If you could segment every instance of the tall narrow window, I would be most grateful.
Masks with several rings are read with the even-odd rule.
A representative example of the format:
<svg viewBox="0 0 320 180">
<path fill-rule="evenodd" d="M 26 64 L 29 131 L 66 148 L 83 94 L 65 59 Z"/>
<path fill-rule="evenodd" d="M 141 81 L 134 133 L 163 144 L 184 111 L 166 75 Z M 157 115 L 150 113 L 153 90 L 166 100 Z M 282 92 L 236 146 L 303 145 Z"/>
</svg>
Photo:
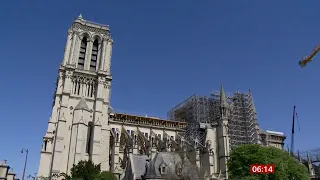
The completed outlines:
<svg viewBox="0 0 320 180">
<path fill-rule="evenodd" d="M 88 153 L 89 154 L 91 149 L 91 145 L 92 135 L 93 123 L 91 122 L 88 123 L 87 138 L 86 153 Z"/>
<path fill-rule="evenodd" d="M 44 151 L 47 151 L 47 146 L 48 140 L 45 140 L 44 143 Z"/>
<path fill-rule="evenodd" d="M 84 38 L 82 39 L 80 49 L 78 63 L 78 68 L 82 70 L 83 68 L 84 70 L 85 59 L 87 44 L 87 39 L 86 37 L 82 37 Z"/>
<path fill-rule="evenodd" d="M 96 71 L 97 62 L 98 56 L 98 48 L 99 44 L 97 39 L 96 39 L 93 44 L 91 58 L 90 67 L 90 71 Z"/>
</svg>

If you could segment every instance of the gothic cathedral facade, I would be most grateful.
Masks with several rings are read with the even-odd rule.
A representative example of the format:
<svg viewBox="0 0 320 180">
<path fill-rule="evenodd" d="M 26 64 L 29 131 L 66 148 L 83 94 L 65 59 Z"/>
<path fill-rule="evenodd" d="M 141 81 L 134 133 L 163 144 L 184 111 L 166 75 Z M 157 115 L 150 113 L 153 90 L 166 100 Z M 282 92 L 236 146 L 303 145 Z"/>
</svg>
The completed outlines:
<svg viewBox="0 0 320 180">
<path fill-rule="evenodd" d="M 110 99 L 110 89 L 112 78 L 110 71 L 112 47 L 113 41 L 110 35 L 110 31 L 108 25 L 102 25 L 84 20 L 81 15 L 73 22 L 68 32 L 63 61 L 59 68 L 59 75 L 57 80 L 51 117 L 48 124 L 48 128 L 43 140 L 38 176 L 48 177 L 50 173 L 69 173 L 71 166 L 80 160 L 91 160 L 96 164 L 101 164 L 101 170 L 107 171 L 110 169 L 109 160 L 110 129 L 107 115 Z"/>
</svg>

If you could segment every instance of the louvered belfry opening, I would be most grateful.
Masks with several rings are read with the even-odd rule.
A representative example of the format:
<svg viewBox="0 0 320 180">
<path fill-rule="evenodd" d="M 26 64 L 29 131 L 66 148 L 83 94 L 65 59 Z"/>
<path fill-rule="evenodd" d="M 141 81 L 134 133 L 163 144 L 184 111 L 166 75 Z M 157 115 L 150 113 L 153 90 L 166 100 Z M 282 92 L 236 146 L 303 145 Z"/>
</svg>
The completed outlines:
<svg viewBox="0 0 320 180">
<path fill-rule="evenodd" d="M 98 50 L 99 46 L 98 48 L 99 44 L 97 39 L 96 39 L 93 44 L 91 58 L 90 67 L 90 71 L 96 71 L 97 62 L 98 56 Z"/>
<path fill-rule="evenodd" d="M 79 55 L 78 65 L 78 69 L 84 70 L 85 58 L 87 46 L 87 38 L 85 37 L 84 36 L 81 42 L 80 50 Z"/>
</svg>

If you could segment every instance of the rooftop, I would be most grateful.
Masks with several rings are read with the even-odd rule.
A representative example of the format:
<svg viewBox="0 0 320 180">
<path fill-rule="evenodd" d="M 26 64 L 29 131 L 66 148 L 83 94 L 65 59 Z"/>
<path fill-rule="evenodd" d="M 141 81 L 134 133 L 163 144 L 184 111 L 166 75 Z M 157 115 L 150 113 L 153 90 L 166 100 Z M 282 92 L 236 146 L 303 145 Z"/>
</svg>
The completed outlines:
<svg viewBox="0 0 320 180">
<path fill-rule="evenodd" d="M 94 22 L 86 20 L 84 20 L 81 14 L 80 14 L 76 20 L 75 19 L 74 23 L 79 23 L 83 25 L 91 27 L 100 29 L 110 31 L 109 26 L 110 25 L 101 24 Z"/>
<path fill-rule="evenodd" d="M 266 130 L 267 133 L 275 134 L 284 136 L 284 133 L 275 131 Z"/>
</svg>

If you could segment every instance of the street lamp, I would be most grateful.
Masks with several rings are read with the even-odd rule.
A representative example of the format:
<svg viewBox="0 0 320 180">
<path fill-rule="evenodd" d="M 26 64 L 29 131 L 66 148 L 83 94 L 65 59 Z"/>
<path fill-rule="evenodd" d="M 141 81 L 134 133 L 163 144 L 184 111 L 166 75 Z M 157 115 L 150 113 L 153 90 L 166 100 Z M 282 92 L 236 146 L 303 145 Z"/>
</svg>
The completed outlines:
<svg viewBox="0 0 320 180">
<path fill-rule="evenodd" d="M 24 167 L 22 176 L 22 180 L 24 180 L 25 176 L 25 172 L 27 164 L 28 156 L 28 149 L 23 149 L 22 148 L 21 153 L 25 153 L 24 152 L 26 153 Z"/>
<path fill-rule="evenodd" d="M 0 180 L 6 180 L 7 178 L 8 170 L 11 168 L 7 165 L 6 164 L 6 160 L 4 160 L 4 161 L 0 163 Z"/>
<path fill-rule="evenodd" d="M 34 180 L 38 179 L 37 178 L 37 173 L 34 173 L 34 176 L 30 175 L 27 176 L 28 180 L 30 178 Z"/>
</svg>

